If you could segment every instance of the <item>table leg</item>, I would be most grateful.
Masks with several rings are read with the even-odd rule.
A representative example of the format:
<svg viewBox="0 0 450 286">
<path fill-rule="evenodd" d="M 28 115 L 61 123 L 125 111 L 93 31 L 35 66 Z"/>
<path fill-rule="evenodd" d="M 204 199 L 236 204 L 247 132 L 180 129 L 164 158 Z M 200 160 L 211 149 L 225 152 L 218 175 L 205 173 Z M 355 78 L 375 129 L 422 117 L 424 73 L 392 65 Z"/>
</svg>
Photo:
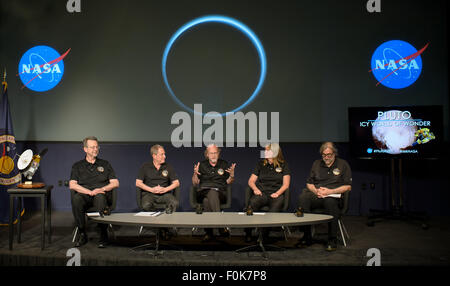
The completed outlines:
<svg viewBox="0 0 450 286">
<path fill-rule="evenodd" d="M 42 216 L 41 221 L 42 234 L 41 241 L 41 249 L 43 250 L 45 246 L 45 225 L 46 217 L 45 200 L 45 195 L 42 195 L 41 198 L 41 212 Z"/>
<path fill-rule="evenodd" d="M 18 211 L 18 215 L 17 219 L 18 221 L 18 225 L 17 230 L 18 228 L 17 235 L 17 242 L 20 243 L 21 243 L 21 237 L 22 223 L 22 219 L 21 215 L 23 207 L 22 200 L 23 202 L 23 198 L 21 197 L 17 197 Z"/>
<path fill-rule="evenodd" d="M 13 195 L 10 194 L 10 203 L 9 208 L 10 206 L 9 215 L 9 249 L 12 250 L 13 246 L 14 227 L 13 224 L 13 213 L 14 199 Z"/>
<path fill-rule="evenodd" d="M 257 242 L 259 246 L 263 253 L 263 257 L 267 259 L 267 256 L 265 248 L 263 242 L 263 234 L 262 227 L 259 231 Z"/>
<path fill-rule="evenodd" d="M 158 228 L 157 230 L 155 240 L 156 238 L 155 245 L 155 254 L 156 256 L 159 249 L 159 243 L 160 229 Z"/>
<path fill-rule="evenodd" d="M 48 224 L 48 239 L 49 245 L 51 242 L 52 233 L 51 220 L 52 207 L 51 204 L 51 191 L 49 191 L 47 197 L 47 206 L 48 216 L 48 220 L 47 224 Z"/>
</svg>

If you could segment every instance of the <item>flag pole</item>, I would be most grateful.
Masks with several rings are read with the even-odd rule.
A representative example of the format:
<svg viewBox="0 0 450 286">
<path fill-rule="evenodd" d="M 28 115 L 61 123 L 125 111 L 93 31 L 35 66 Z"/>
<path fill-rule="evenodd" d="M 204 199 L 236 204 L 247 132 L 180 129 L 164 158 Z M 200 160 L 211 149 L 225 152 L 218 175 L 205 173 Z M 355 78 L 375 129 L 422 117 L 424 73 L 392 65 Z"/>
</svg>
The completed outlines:
<svg viewBox="0 0 450 286">
<path fill-rule="evenodd" d="M 3 80 L 2 84 L 3 84 L 6 86 L 4 87 L 6 91 L 7 85 L 6 78 L 7 74 L 6 71 L 6 67 L 4 70 Z"/>
</svg>

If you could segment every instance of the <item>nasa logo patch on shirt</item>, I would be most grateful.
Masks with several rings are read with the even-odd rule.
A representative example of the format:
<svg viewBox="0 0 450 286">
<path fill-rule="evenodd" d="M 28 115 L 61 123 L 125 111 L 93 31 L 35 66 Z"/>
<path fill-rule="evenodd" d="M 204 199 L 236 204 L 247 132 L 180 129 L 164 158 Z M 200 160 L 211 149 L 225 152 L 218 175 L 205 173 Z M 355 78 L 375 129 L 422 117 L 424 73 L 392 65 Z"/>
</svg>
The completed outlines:
<svg viewBox="0 0 450 286">
<path fill-rule="evenodd" d="M 224 170 L 221 168 L 219 168 L 217 172 L 219 175 L 223 175 L 224 174 Z"/>
<path fill-rule="evenodd" d="M 166 177 L 168 176 L 168 171 L 167 170 L 163 170 L 162 173 L 163 176 Z"/>
<path fill-rule="evenodd" d="M 98 166 L 100 167 L 97 167 L 97 170 L 102 173 L 103 171 L 104 173 L 104 168 L 102 166 Z"/>
<path fill-rule="evenodd" d="M 274 170 L 278 173 L 282 172 L 282 168 L 280 167 L 278 167 Z"/>
<path fill-rule="evenodd" d="M 339 168 L 334 168 L 336 169 L 332 169 L 334 170 L 332 171 L 334 175 L 338 176 L 338 174 L 339 176 L 341 172 Z"/>
</svg>

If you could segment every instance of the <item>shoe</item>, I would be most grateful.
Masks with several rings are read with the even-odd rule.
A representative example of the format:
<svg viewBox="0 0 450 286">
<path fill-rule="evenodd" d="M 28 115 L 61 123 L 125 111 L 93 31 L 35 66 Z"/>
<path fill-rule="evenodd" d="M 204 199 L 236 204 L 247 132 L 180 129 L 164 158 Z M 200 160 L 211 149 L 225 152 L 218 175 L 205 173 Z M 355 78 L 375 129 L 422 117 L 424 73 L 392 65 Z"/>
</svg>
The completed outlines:
<svg viewBox="0 0 450 286">
<path fill-rule="evenodd" d="M 310 237 L 304 236 L 298 241 L 299 242 L 295 244 L 295 247 L 299 248 L 303 248 L 311 246 L 313 243 L 312 238 Z"/>
<path fill-rule="evenodd" d="M 160 235 L 161 239 L 166 241 L 169 240 L 170 240 L 171 236 L 170 232 L 167 229 L 163 228 L 164 229 L 160 229 Z"/>
<path fill-rule="evenodd" d="M 100 239 L 98 243 L 98 248 L 105 248 L 108 244 L 108 233 L 107 228 L 101 228 L 100 231 Z"/>
<path fill-rule="evenodd" d="M 328 252 L 335 251 L 337 248 L 337 240 L 335 239 L 330 239 L 328 242 L 326 247 L 326 251 L 330 251 Z"/>
<path fill-rule="evenodd" d="M 98 248 L 107 248 L 105 247 L 109 244 L 108 243 L 107 241 L 101 241 L 103 240 L 99 241 L 98 246 Z"/>
<path fill-rule="evenodd" d="M 87 243 L 88 241 L 87 234 L 83 232 L 81 232 L 79 237 L 76 243 L 75 242 L 75 247 L 79 247 Z"/>
<path fill-rule="evenodd" d="M 229 238 L 230 236 L 230 231 L 226 228 L 223 228 L 219 229 L 220 236 L 222 237 Z"/>
<path fill-rule="evenodd" d="M 213 240 L 213 236 L 210 234 L 206 233 L 203 238 L 202 241 L 203 242 L 208 242 Z"/>
</svg>

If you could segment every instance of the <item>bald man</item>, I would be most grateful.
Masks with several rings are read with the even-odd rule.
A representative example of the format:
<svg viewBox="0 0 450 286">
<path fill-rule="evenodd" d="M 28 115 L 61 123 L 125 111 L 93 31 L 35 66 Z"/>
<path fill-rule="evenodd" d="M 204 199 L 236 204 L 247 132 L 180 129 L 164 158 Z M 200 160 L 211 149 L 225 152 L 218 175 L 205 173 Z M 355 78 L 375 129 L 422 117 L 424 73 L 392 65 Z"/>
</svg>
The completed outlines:
<svg viewBox="0 0 450 286">
<path fill-rule="evenodd" d="M 213 144 L 208 146 L 205 151 L 205 160 L 197 163 L 194 167 L 194 171 L 192 179 L 193 185 L 198 187 L 197 202 L 202 203 L 205 212 L 220 212 L 220 205 L 226 201 L 226 191 L 227 185 L 232 184 L 234 180 L 234 171 L 236 164 L 234 163 L 229 165 L 227 161 L 220 159 L 220 148 Z M 202 241 L 207 241 L 213 239 L 213 229 L 205 229 L 206 233 Z M 229 236 L 228 230 L 224 229 L 220 229 L 221 234 L 224 236 Z"/>
</svg>

